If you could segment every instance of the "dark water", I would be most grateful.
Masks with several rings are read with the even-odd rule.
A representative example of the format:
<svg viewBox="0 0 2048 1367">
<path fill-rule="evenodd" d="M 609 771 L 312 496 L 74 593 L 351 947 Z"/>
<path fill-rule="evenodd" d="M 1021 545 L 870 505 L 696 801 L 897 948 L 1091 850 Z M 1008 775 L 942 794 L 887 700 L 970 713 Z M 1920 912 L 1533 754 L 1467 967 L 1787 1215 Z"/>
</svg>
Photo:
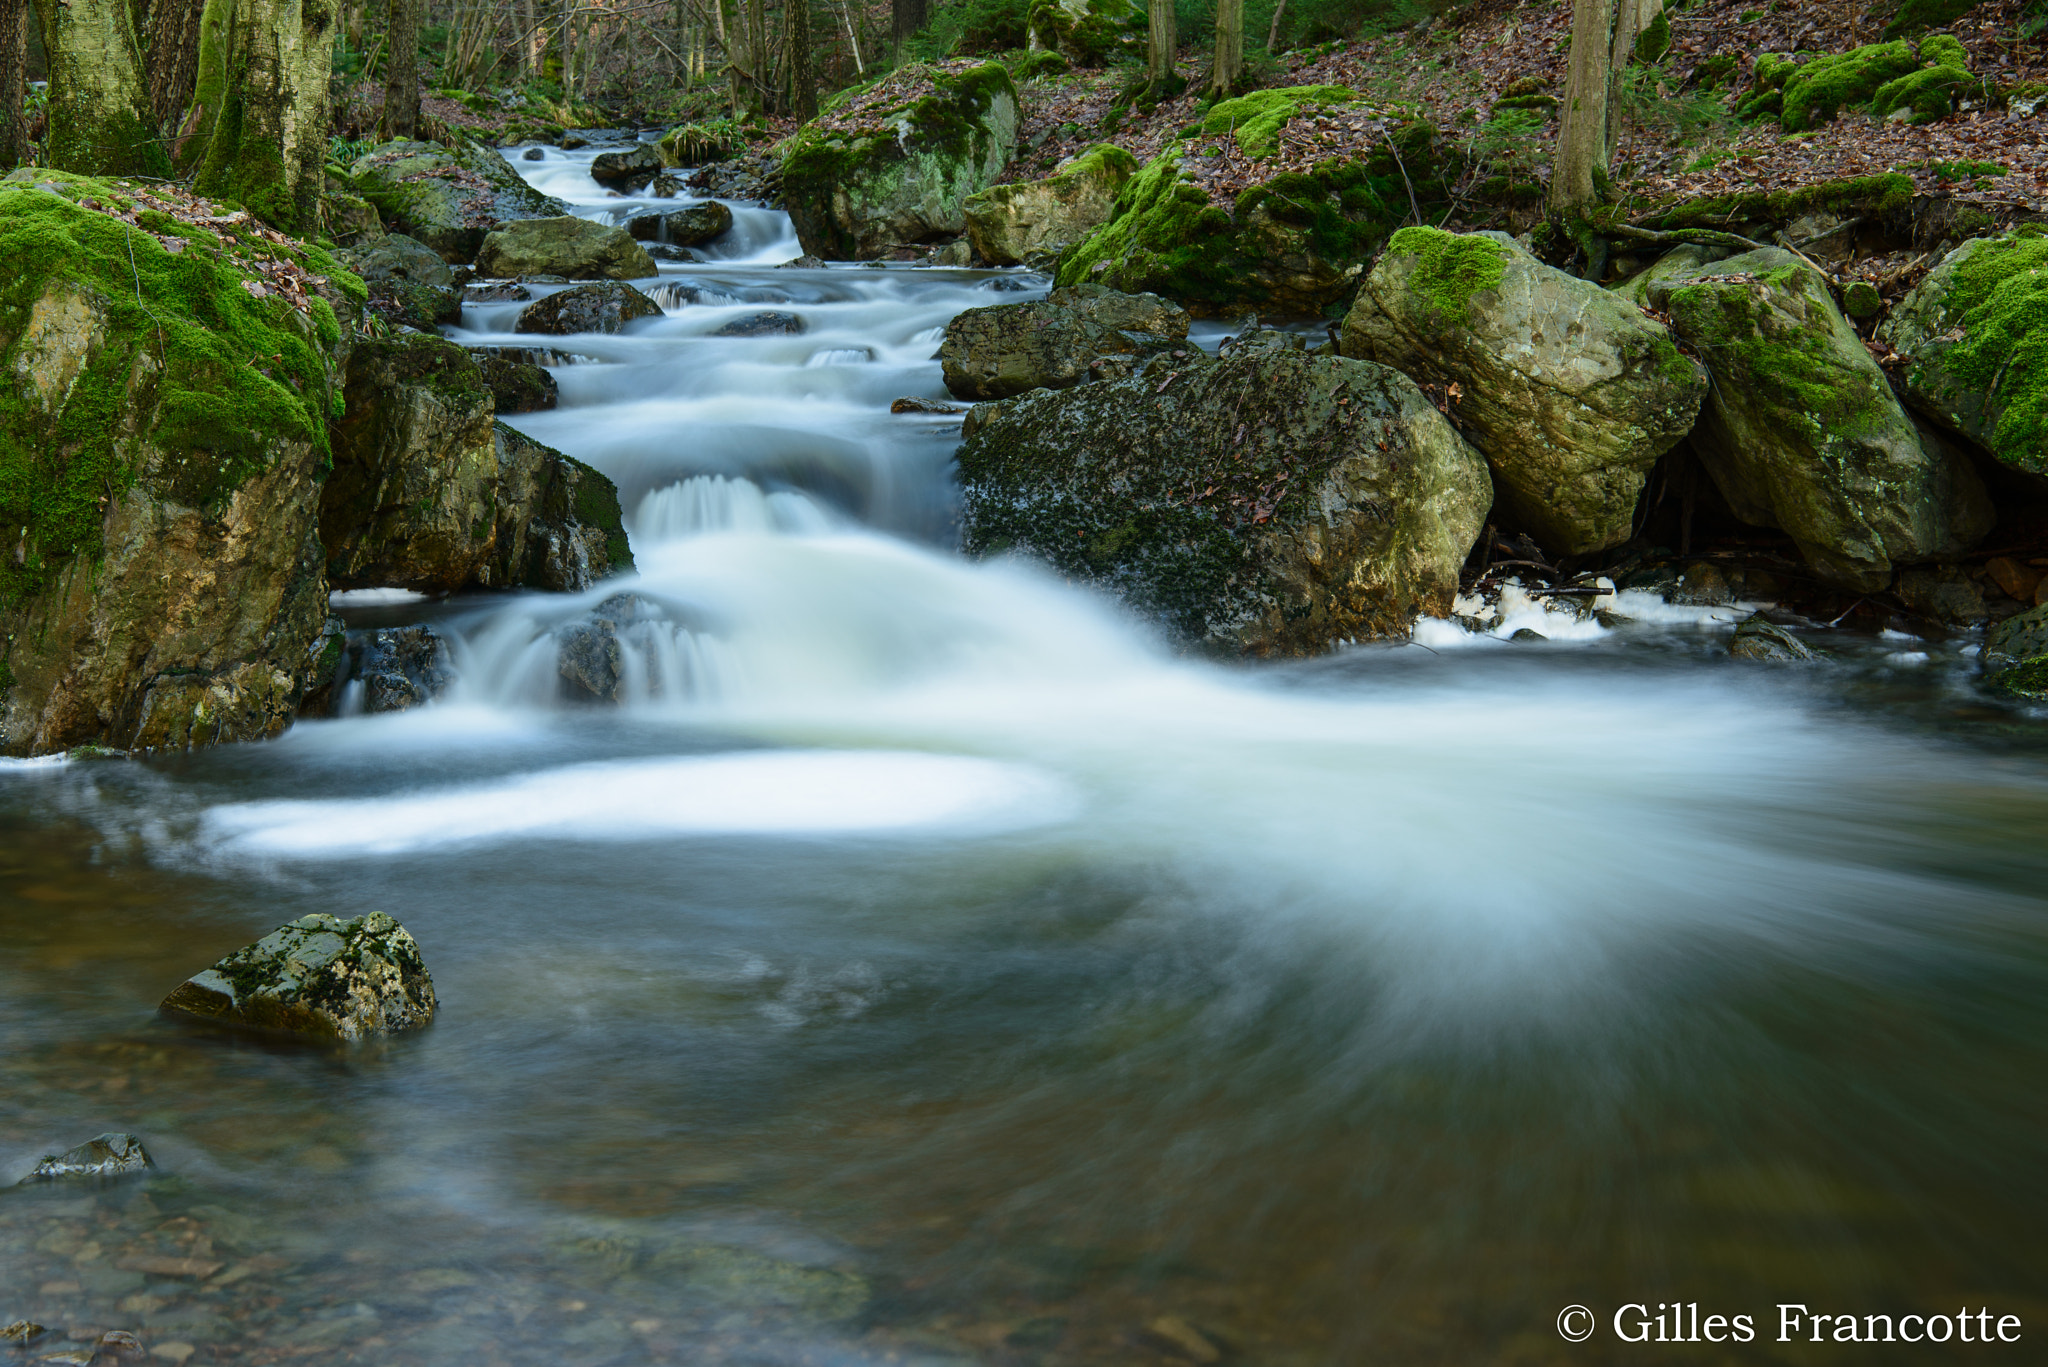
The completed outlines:
<svg viewBox="0 0 2048 1367">
<path fill-rule="evenodd" d="M 1967 642 L 1818 638 L 1836 657 L 1813 671 L 1758 671 L 1725 660 L 1728 617 L 1625 600 L 1638 625 L 1552 645 L 1359 650 L 1288 670 L 1217 670 L 1174 661 L 1111 609 L 1015 567 L 967 567 L 944 553 L 944 425 L 887 415 L 894 394 L 942 395 L 923 334 L 998 281 L 964 272 L 777 272 L 747 260 L 715 266 L 736 287 L 798 294 L 805 335 L 709 343 L 725 304 L 683 304 L 607 362 L 564 369 L 566 407 L 534 428 L 631 484 L 642 596 L 689 609 L 630 643 L 647 673 L 619 710 L 563 708 L 532 665 L 552 626 L 606 594 L 374 608 L 439 621 L 461 641 L 455 694 L 422 712 L 302 725 L 280 742 L 176 757 L 0 770 L 0 1179 L 105 1129 L 142 1135 L 161 1171 L 109 1188 L 41 1187 L 0 1194 L 0 1313 L 52 1327 L 31 1358 L 129 1328 L 165 1360 L 204 1363 L 1325 1364 L 2039 1361 L 2048 1326 L 2046 767 L 2040 720 L 1980 698 Z M 380 908 L 422 944 L 444 1011 L 422 1034 L 350 1053 L 295 1049 L 175 1026 L 152 1009 L 181 978 L 293 916 Z M 1780 1302 L 1824 1314 L 2017 1316 L 2020 1341 L 1921 1348 L 1778 1342 Z M 1753 1322 L 1754 1343 L 1619 1342 L 1616 1309 L 1675 1302 Z M 1572 1304 L 1599 1316 L 1590 1341 L 1566 1343 L 1556 1320 Z"/>
</svg>

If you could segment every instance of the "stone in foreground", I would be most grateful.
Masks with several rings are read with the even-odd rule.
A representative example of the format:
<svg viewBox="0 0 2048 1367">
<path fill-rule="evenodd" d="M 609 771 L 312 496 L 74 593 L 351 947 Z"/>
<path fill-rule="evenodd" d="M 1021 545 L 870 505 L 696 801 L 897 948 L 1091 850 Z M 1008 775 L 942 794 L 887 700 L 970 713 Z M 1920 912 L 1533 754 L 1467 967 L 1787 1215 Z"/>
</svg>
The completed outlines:
<svg viewBox="0 0 2048 1367">
<path fill-rule="evenodd" d="M 1105 588 L 1191 646 L 1218 655 L 1305 656 L 1354 638 L 1406 636 L 1417 613 L 1449 614 L 1461 568 L 1491 505 L 1487 465 L 1408 378 L 1382 365 L 1288 350 L 1276 333 L 1242 339 L 1224 359 L 1157 357 L 1125 379 L 1033 393 L 971 411 L 961 454 L 965 548 L 979 555 L 1025 550 L 1063 574 Z"/>
<path fill-rule="evenodd" d="M 131 1175 L 153 1169 L 155 1165 L 138 1138 L 129 1133 L 105 1133 L 60 1155 L 46 1155 L 19 1185 L 28 1185 L 51 1181 L 107 1179 Z"/>
<path fill-rule="evenodd" d="M 971 196 L 963 204 L 966 233 L 976 252 L 995 266 L 1018 265 L 1036 253 L 1056 253 L 1080 240 L 1111 217 L 1118 193 L 1139 168 L 1131 154 L 1111 144 L 1098 144 L 1061 166 L 1054 175 L 1038 181 L 995 186 Z"/>
<path fill-rule="evenodd" d="M 433 986 L 413 937 L 388 915 L 375 912 L 347 921 L 319 913 L 300 918 L 227 957 L 180 985 L 161 1003 L 162 1010 L 229 1025 L 349 1042 L 421 1028 L 431 1022 L 438 1007 Z"/>
</svg>

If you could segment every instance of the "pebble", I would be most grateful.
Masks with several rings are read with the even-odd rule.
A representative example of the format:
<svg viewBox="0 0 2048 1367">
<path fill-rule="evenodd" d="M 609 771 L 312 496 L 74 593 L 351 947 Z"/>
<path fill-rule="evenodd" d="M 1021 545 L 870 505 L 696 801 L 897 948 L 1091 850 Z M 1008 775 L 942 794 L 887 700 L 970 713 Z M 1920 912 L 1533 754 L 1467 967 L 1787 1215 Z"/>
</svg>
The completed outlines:
<svg viewBox="0 0 2048 1367">
<path fill-rule="evenodd" d="M 182 1364 L 197 1351 L 195 1345 L 179 1341 L 172 1341 L 157 1345 L 151 1351 L 152 1355 L 166 1360 L 174 1364 Z"/>
</svg>

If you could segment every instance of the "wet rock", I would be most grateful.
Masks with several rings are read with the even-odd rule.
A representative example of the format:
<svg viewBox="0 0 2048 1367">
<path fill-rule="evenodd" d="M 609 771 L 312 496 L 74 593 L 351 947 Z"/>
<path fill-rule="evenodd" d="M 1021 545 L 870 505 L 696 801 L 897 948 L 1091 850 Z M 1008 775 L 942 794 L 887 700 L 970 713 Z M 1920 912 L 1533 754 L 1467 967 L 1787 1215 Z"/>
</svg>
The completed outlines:
<svg viewBox="0 0 2048 1367">
<path fill-rule="evenodd" d="M 569 625 L 556 633 L 558 671 L 566 696 L 575 701 L 594 702 L 616 702 L 623 665 L 623 655 L 615 621 L 598 619 Z"/>
<path fill-rule="evenodd" d="M 1532 628 L 1519 628 L 1510 635 L 1509 640 L 1515 642 L 1535 642 L 1546 641 L 1550 638 Z"/>
<path fill-rule="evenodd" d="M 529 147 L 522 155 L 522 159 L 528 161 L 540 161 L 545 159 L 545 151 L 539 147 Z"/>
<path fill-rule="evenodd" d="M 2009 618 L 1989 629 L 1981 656 L 1984 679 L 1994 690 L 2013 696 L 2036 701 L 2048 701 L 2048 605 L 2043 605 Z"/>
<path fill-rule="evenodd" d="M 784 143 L 781 186 L 784 202 L 806 253 L 839 260 L 874 259 L 898 247 L 964 231 L 964 199 L 990 185 L 1006 166 L 1017 142 L 1018 97 L 1010 74 L 1000 64 L 989 63 L 953 73 L 933 71 L 930 92 L 891 108 L 863 113 L 859 129 L 809 123 Z"/>
<path fill-rule="evenodd" d="M 780 264 L 777 269 L 816 269 L 825 267 L 827 263 L 821 257 L 807 253 Z"/>
<path fill-rule="evenodd" d="M 360 682 L 363 689 L 363 711 L 374 714 L 405 711 L 440 698 L 454 678 L 445 642 L 432 626 L 417 625 L 352 632 L 347 634 L 341 679 Z"/>
<path fill-rule="evenodd" d="M 47 1335 L 49 1331 L 42 1325 L 26 1320 L 17 1320 L 0 1327 L 0 1345 L 16 1348 L 26 1347 Z"/>
<path fill-rule="evenodd" d="M 114 1364 L 121 1364 L 125 1367 L 146 1362 L 149 1354 L 140 1339 L 134 1333 L 124 1330 L 111 1330 L 102 1334 L 95 1343 L 92 1361 L 95 1367 L 110 1367 Z"/>
<path fill-rule="evenodd" d="M 1778 663 L 1807 663 L 1817 659 L 1817 655 L 1783 627 L 1770 621 L 1762 613 L 1750 616 L 1738 625 L 1728 647 L 1728 653 L 1733 658 L 1757 662 Z"/>
<path fill-rule="evenodd" d="M 463 294 L 455 288 L 451 269 L 436 252 L 407 236 L 393 232 L 365 246 L 339 253 L 337 257 L 369 287 L 369 310 L 391 321 L 426 330 L 459 319 Z"/>
<path fill-rule="evenodd" d="M 994 266 L 1020 265 L 1039 253 L 1056 253 L 1078 241 L 1109 218 L 1121 188 L 1139 168 L 1131 154 L 1111 144 L 1099 144 L 1060 166 L 1054 175 L 1042 180 L 995 186 L 968 197 L 963 204 L 966 234 L 975 252 Z"/>
<path fill-rule="evenodd" d="M 706 244 L 722 236 L 731 228 L 733 221 L 731 209 L 713 199 L 665 214 L 636 215 L 627 226 L 632 237 L 643 242 L 660 240 L 674 246 L 687 247 Z"/>
<path fill-rule="evenodd" d="M 1547 266 L 1502 234 L 1458 234 L 1411 227 L 1394 234 L 1343 324 L 1343 353 L 1393 366 L 1423 383 L 1458 388 L 1458 425 L 1492 465 L 1510 516 L 1554 554 L 1578 555 L 1615 546 L 1632 534 L 1636 506 L 1651 466 L 1690 431 L 1708 389 L 1707 372 L 1678 351 L 1667 328 L 1615 293 Z"/>
<path fill-rule="evenodd" d="M 497 527 L 492 556 L 477 579 L 480 587 L 532 587 L 554 592 L 580 592 L 606 578 L 634 568 L 616 486 L 598 470 L 530 438 L 501 422 L 493 430 L 498 472 Z"/>
<path fill-rule="evenodd" d="M 173 990 L 160 1009 L 213 1022 L 350 1042 L 420 1028 L 431 1022 L 438 1007 L 433 986 L 413 937 L 388 915 L 374 912 L 348 920 L 320 914 L 302 917 L 226 957 Z"/>
<path fill-rule="evenodd" d="M 473 283 L 464 288 L 463 299 L 465 303 L 475 304 L 530 301 L 533 297 L 531 290 L 523 283 L 516 281 L 493 280 Z"/>
<path fill-rule="evenodd" d="M 467 142 L 453 149 L 434 143 L 404 140 L 383 144 L 355 162 L 349 172 L 364 197 L 377 207 L 390 229 L 410 235 L 452 262 L 471 262 L 488 234 L 509 222 L 566 214 L 567 205 L 532 188 L 495 148 Z"/>
<path fill-rule="evenodd" d="M 913 397 L 901 397 L 891 403 L 890 412 L 897 415 L 912 414 L 956 415 L 967 411 L 964 407 Z"/>
<path fill-rule="evenodd" d="M 625 229 L 574 216 L 527 219 L 491 233 L 481 244 L 476 259 L 478 270 L 485 275 L 514 278 L 548 273 L 572 280 L 626 280 L 648 278 L 658 273 L 653 261 Z"/>
<path fill-rule="evenodd" d="M 623 193 L 632 193 L 644 187 L 665 169 L 660 149 L 652 144 L 642 143 L 621 151 L 600 153 L 590 164 L 590 175 L 600 186 Z"/>
<path fill-rule="evenodd" d="M 1728 577 L 1721 567 L 1708 562 L 1695 562 L 1686 566 L 1666 591 L 1667 601 L 1676 604 L 1694 606 L 1725 606 L 1734 603 L 1736 594 Z"/>
<path fill-rule="evenodd" d="M 701 262 L 707 259 L 700 253 L 690 249 L 677 247 L 664 243 L 645 243 L 644 248 L 652 258 L 658 261 L 664 261 L 690 263 Z"/>
<path fill-rule="evenodd" d="M 1974 581 L 1957 565 L 1939 565 L 1901 570 L 1894 590 L 1908 610 L 1923 618 L 1950 625 L 1965 625 L 1984 621 L 1989 615 L 1982 592 Z"/>
<path fill-rule="evenodd" d="M 328 183 L 319 204 L 319 221 L 324 235 L 341 247 L 351 247 L 375 241 L 386 234 L 382 219 L 375 207 L 356 193 L 352 182 L 342 181 L 331 166 L 328 171 Z"/>
<path fill-rule="evenodd" d="M 1128 379 L 1034 392 L 969 412 L 962 451 L 964 547 L 976 555 L 1027 550 L 1067 576 L 1105 586 L 1188 644 L 1219 654 L 1302 655 L 1354 638 L 1406 635 L 1417 613 L 1449 614 L 1459 571 L 1491 504 L 1491 483 L 1483 461 L 1408 378 L 1377 364 L 1274 349 L 1210 362 L 1157 357 Z"/>
<path fill-rule="evenodd" d="M 605 281 L 560 291 L 534 302 L 521 312 L 514 326 L 514 332 L 565 335 L 580 333 L 618 333 L 628 324 L 640 318 L 661 316 L 661 307 L 632 285 Z"/>
<path fill-rule="evenodd" d="M 1961 452 L 1905 412 L 1854 328 L 1836 308 L 1825 279 L 1791 253 L 1772 248 L 1739 256 L 1650 287 L 1651 301 L 1671 314 L 1676 330 L 1712 361 L 1716 379 L 1691 443 L 1733 511 L 1746 522 L 1787 531 L 1817 573 L 1861 593 L 1888 588 L 1895 566 L 1959 555 L 1990 529 L 1994 513 L 1982 483 Z"/>
<path fill-rule="evenodd" d="M 1038 388 L 1067 388 L 1091 378 L 1091 363 L 1105 356 L 1147 357 L 1184 346 L 1190 319 L 1184 310 L 1155 295 L 1127 295 L 1092 284 L 1055 290 L 1043 301 L 966 310 L 949 322 L 939 353 L 948 389 L 958 397 L 981 400 L 1006 398 Z"/>
<path fill-rule="evenodd" d="M 714 337 L 754 337 L 778 335 L 796 335 L 805 332 L 803 320 L 795 314 L 769 311 L 730 321 L 708 334 Z"/>
<path fill-rule="evenodd" d="M 558 401 L 558 385 L 551 373 L 536 365 L 522 363 L 495 356 L 477 357 L 481 374 L 493 397 L 495 412 L 501 414 L 540 411 L 554 408 Z"/>
<path fill-rule="evenodd" d="M 133 1175 L 154 1169 L 155 1165 L 138 1138 L 127 1133 L 106 1133 L 59 1155 L 46 1155 L 19 1185 L 30 1185 L 53 1181 L 108 1179 Z M 11 1341 L 26 1342 L 27 1335 Z M 12 1335 L 14 1326 L 7 1332 Z"/>
</svg>

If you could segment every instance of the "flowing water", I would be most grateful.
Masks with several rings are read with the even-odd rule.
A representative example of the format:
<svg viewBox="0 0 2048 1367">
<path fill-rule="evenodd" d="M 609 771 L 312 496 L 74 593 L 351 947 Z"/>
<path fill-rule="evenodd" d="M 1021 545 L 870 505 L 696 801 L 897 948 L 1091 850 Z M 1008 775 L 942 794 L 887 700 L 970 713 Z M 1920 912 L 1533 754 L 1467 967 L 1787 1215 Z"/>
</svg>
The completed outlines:
<svg viewBox="0 0 2048 1367">
<path fill-rule="evenodd" d="M 969 564 L 951 552 L 953 418 L 891 415 L 896 397 L 941 398 L 935 339 L 951 314 L 1045 286 L 1019 273 L 774 266 L 797 251 L 781 216 L 744 209 L 727 256 L 662 271 L 664 315 L 622 336 L 565 339 L 560 408 L 515 421 L 619 482 L 640 571 L 589 593 L 349 606 L 357 624 L 431 619 L 455 640 L 456 683 L 443 702 L 403 714 L 303 723 L 277 742 L 138 761 L 19 765 L 0 774 L 0 1181 L 104 1129 L 140 1133 L 162 1170 L 111 1188 L 32 1187 L 0 1195 L 0 1313 L 53 1327 L 37 1354 L 127 1327 L 174 1363 L 1343 1364 L 2041 1360 L 2048 1286 L 2048 940 L 2042 892 L 2048 789 L 2040 722 L 1977 697 L 1967 642 L 1834 636 L 1827 668 L 1768 672 L 1725 660 L 1730 614 L 1626 601 L 1637 625 L 1536 646 L 1433 629 L 1420 646 L 1359 648 L 1293 667 L 1227 668 L 1182 661 L 1114 607 L 1019 564 Z M 181 1028 L 152 1010 L 179 979 L 293 916 L 374 909 L 395 914 L 421 942 L 444 1007 L 429 1031 L 339 1055 Z M 1936 1349 L 1777 1342 L 1780 1302 L 1854 1316 L 1985 1309 L 2023 1324 L 2021 1341 Z M 602 606 L 622 642 L 619 707 L 564 703 L 553 641 Z M 1753 1344 L 1620 1342 L 1615 1310 L 1676 1302 L 1754 1322 Z M 520 166 L 593 216 L 620 215 L 569 154 Z M 470 309 L 462 340 L 506 341 L 514 305 Z M 801 333 L 710 334 L 764 311 L 796 316 Z M 1557 1314 L 1577 1303 L 1600 1317 L 1589 1343 L 1563 1341 Z"/>
</svg>

